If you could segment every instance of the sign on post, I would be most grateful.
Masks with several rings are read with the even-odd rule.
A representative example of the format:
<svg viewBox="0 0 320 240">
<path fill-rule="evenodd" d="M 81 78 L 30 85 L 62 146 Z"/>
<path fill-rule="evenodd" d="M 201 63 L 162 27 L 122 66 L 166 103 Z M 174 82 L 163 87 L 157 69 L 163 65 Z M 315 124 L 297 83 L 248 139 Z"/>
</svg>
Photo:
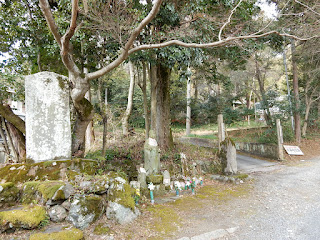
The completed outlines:
<svg viewBox="0 0 320 240">
<path fill-rule="evenodd" d="M 283 146 L 288 154 L 291 155 L 304 155 L 300 148 L 297 146 L 283 145 Z"/>
</svg>

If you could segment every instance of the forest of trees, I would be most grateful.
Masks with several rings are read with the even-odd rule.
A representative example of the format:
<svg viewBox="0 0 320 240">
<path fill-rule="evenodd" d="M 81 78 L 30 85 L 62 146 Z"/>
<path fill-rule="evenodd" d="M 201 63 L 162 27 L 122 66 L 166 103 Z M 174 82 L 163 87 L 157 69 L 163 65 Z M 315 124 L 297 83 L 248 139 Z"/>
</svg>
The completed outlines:
<svg viewBox="0 0 320 240">
<path fill-rule="evenodd" d="M 106 150 L 106 130 L 111 123 L 122 127 L 122 135 L 128 135 L 131 127 L 144 127 L 147 138 L 150 130 L 155 133 L 158 144 L 163 149 L 171 148 L 173 144 L 171 129 L 172 124 L 194 124 L 203 124 L 215 122 L 218 114 L 224 113 L 227 123 L 252 118 L 254 114 L 254 103 L 258 102 L 265 111 L 265 120 L 270 127 L 275 123 L 268 108 L 278 104 L 282 112 L 280 117 L 289 121 L 291 113 L 294 118 L 294 130 L 296 142 L 301 142 L 301 136 L 306 136 L 308 124 L 316 124 L 320 114 L 319 89 L 320 66 L 319 41 L 320 5 L 317 0 L 303 1 L 268 0 L 276 9 L 276 16 L 268 19 L 255 0 L 196 0 L 188 1 L 166 0 L 145 1 L 133 0 L 85 0 L 81 1 L 29 0 L 16 1 L 4 0 L 0 2 L 0 53 L 3 57 L 0 74 L 0 115 L 4 126 L 4 118 L 10 126 L 8 131 L 20 142 L 18 152 L 23 160 L 24 152 L 24 122 L 12 112 L 7 103 L 9 87 L 16 90 L 15 97 L 23 101 L 23 76 L 43 71 L 52 71 L 69 77 L 72 101 L 76 115 L 73 131 L 72 152 L 82 157 L 85 153 L 85 135 L 89 140 L 91 122 L 104 126 L 102 153 Z M 285 101 L 280 102 L 274 101 L 277 97 L 286 95 Z M 242 106 L 235 109 L 235 102 Z"/>
</svg>

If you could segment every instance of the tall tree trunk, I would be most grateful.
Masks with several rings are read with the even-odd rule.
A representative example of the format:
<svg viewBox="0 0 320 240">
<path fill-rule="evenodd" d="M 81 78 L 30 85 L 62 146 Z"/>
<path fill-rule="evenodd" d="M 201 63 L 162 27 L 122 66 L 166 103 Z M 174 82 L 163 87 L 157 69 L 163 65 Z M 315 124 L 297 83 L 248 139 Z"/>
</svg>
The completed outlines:
<svg viewBox="0 0 320 240">
<path fill-rule="evenodd" d="M 42 72 L 43 71 L 41 61 L 41 55 L 40 50 L 38 50 L 37 59 L 37 63 L 39 72 Z"/>
<path fill-rule="evenodd" d="M 300 109 L 299 89 L 298 78 L 297 62 L 295 54 L 295 43 L 294 39 L 291 39 L 291 47 L 292 61 L 292 65 L 293 85 L 293 91 L 295 103 L 295 110 L 294 114 L 295 126 L 295 138 L 296 142 L 300 143 L 301 141 L 301 128 Z"/>
<path fill-rule="evenodd" d="M 25 137 L 22 132 L 17 129 L 14 125 L 8 122 L 7 124 L 8 130 L 12 140 L 13 146 L 14 147 L 17 154 L 18 160 L 18 162 L 21 162 L 25 160 L 26 158 L 26 152 Z"/>
<path fill-rule="evenodd" d="M 151 103 L 152 108 L 151 111 L 156 111 L 156 113 L 152 112 L 152 129 L 156 135 L 156 139 L 160 148 L 163 150 L 165 150 L 173 147 L 173 139 L 171 131 L 170 110 L 170 79 L 171 69 L 158 63 L 155 67 L 154 65 L 151 70 L 152 74 L 152 90 L 151 94 L 153 102 Z"/>
<path fill-rule="evenodd" d="M 25 159 L 26 155 L 25 142 L 25 123 L 19 116 L 15 115 L 9 105 L 5 104 L 0 104 L 0 114 L 2 117 L 2 124 L 7 135 L 9 145 L 12 150 L 15 161 L 17 161 Z M 6 124 L 4 120 L 4 118 L 7 122 Z"/>
<path fill-rule="evenodd" d="M 191 134 L 191 78 L 188 74 L 187 85 L 187 99 L 186 97 L 187 102 L 187 106 L 186 121 L 186 134 L 187 136 Z M 188 66 L 188 70 L 186 70 L 190 73 L 191 71 L 189 67 Z"/>
<path fill-rule="evenodd" d="M 305 114 L 304 123 L 302 129 L 302 136 L 305 137 L 306 135 L 307 130 L 308 122 L 309 115 L 312 103 L 312 101 L 308 100 L 310 101 L 306 101 L 306 110 Z M 307 100 L 307 97 L 306 98 Z"/>
<path fill-rule="evenodd" d="M 196 78 L 193 82 L 194 96 L 194 98 L 197 102 L 198 98 L 198 81 Z"/>
<path fill-rule="evenodd" d="M 93 125 L 93 120 L 91 120 L 86 130 L 85 141 L 85 153 L 88 153 L 94 144 L 95 138 L 94 130 Z M 91 101 L 91 93 L 89 88 L 89 90 L 86 94 L 85 97 L 90 103 Z"/>
<path fill-rule="evenodd" d="M 272 125 L 270 112 L 269 109 L 267 99 L 265 94 L 264 83 L 263 79 L 262 79 L 260 70 L 258 62 L 257 56 L 255 56 L 256 75 L 257 80 L 258 80 L 260 92 L 262 100 L 262 106 L 265 111 L 265 119 L 267 123 L 268 126 L 270 126 Z"/>
<path fill-rule="evenodd" d="M 0 115 L 7 121 L 13 124 L 17 128 L 24 134 L 26 133 L 25 124 L 25 123 L 19 116 L 15 115 L 11 108 L 8 104 L 1 104 L 0 102 Z"/>
<path fill-rule="evenodd" d="M 88 124 L 92 121 L 93 117 L 93 106 L 85 97 L 86 92 L 90 89 L 90 84 L 86 78 L 81 78 L 80 76 L 76 77 L 71 74 L 68 76 L 73 84 L 73 87 L 71 93 L 71 98 L 76 111 L 76 119 L 73 130 L 72 152 L 74 156 L 79 157 L 83 157 L 85 152 L 85 135 Z"/>
<path fill-rule="evenodd" d="M 128 101 L 126 110 L 122 119 L 122 125 L 123 135 L 128 135 L 129 131 L 129 125 L 128 121 L 132 111 L 133 101 L 134 90 L 135 80 L 133 65 L 131 61 L 129 63 L 129 67 L 130 83 L 128 97 Z"/>
<path fill-rule="evenodd" d="M 14 146 L 13 140 L 12 140 L 10 132 L 8 129 L 7 124 L 4 119 L 5 118 L 1 118 L 2 125 L 4 128 L 4 130 L 6 134 L 10 149 L 12 151 L 13 157 L 13 162 L 18 162 L 19 160 L 18 152 L 16 150 Z"/>
<path fill-rule="evenodd" d="M 100 110 L 102 119 L 103 119 L 103 127 L 102 146 L 102 156 L 105 156 L 106 150 L 107 128 L 108 120 L 107 116 L 108 98 L 108 88 L 103 89 L 101 80 L 99 78 L 98 83 L 98 88 L 97 95 L 98 97 Z M 102 94 L 104 90 L 105 95 L 103 100 Z"/>
<path fill-rule="evenodd" d="M 149 118 L 148 107 L 147 90 L 146 86 L 147 82 L 147 67 L 145 62 L 142 63 L 143 67 L 143 74 L 141 88 L 143 95 L 143 103 L 144 109 L 145 127 L 146 134 L 145 136 L 147 140 L 149 137 L 149 131 L 150 127 Z"/>
<path fill-rule="evenodd" d="M 3 140 L 4 150 L 5 150 L 5 154 L 10 155 L 10 151 L 8 143 L 3 129 L 4 120 L 3 117 L 0 116 L 0 136 Z"/>
<path fill-rule="evenodd" d="M 288 98 L 290 109 L 290 115 L 291 121 L 292 131 L 294 131 L 294 122 L 292 106 L 291 98 L 290 93 L 289 79 L 288 72 L 286 56 L 286 51 L 284 47 L 283 52 L 283 60 L 285 72 L 286 78 L 287 90 L 288 94 Z"/>
<path fill-rule="evenodd" d="M 107 115 L 108 101 L 108 90 L 106 87 L 105 92 L 105 99 L 104 103 L 103 118 L 103 139 L 102 152 L 102 156 L 105 156 L 106 150 L 107 134 L 107 129 L 108 119 Z"/>
<path fill-rule="evenodd" d="M 156 122 L 157 104 L 157 66 L 155 65 L 150 64 L 150 77 L 151 95 L 151 117 L 150 115 L 151 123 L 150 121 L 151 128 L 154 132 L 155 135 L 157 133 L 155 132 L 156 126 Z"/>
</svg>

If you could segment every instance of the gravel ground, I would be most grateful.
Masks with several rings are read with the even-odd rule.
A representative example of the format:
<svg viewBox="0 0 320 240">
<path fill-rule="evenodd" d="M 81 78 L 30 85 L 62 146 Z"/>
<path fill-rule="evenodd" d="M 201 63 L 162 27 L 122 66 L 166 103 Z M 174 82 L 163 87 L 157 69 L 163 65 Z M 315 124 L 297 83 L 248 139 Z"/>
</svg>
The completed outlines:
<svg viewBox="0 0 320 240">
<path fill-rule="evenodd" d="M 205 238 L 207 240 L 211 239 L 248 240 L 283 240 L 288 239 L 303 240 L 313 240 L 320 239 L 320 191 L 319 187 L 320 179 L 320 157 L 315 159 L 306 161 L 302 160 L 292 165 L 278 165 L 260 172 L 256 172 L 251 174 L 254 178 L 253 189 L 248 196 L 233 199 L 217 207 L 208 206 L 204 209 L 190 215 L 190 224 L 185 225 L 177 235 L 175 239 L 186 237 L 190 237 L 190 239 L 205 239 L 197 237 L 207 233 L 218 232 L 222 229 L 236 229 L 234 233 L 229 233 L 221 237 Z"/>
</svg>

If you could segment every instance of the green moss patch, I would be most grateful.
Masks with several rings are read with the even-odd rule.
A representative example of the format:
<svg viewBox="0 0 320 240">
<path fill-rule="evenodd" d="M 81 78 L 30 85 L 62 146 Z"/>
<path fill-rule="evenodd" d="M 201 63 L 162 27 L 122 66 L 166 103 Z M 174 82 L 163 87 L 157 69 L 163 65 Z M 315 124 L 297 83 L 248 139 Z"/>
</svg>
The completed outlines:
<svg viewBox="0 0 320 240">
<path fill-rule="evenodd" d="M 46 201 L 52 198 L 59 188 L 64 185 L 64 183 L 59 181 L 47 181 L 43 182 L 39 181 L 33 181 L 31 182 L 26 182 L 23 186 L 23 191 L 21 199 L 22 203 L 30 203 L 34 201 L 38 201 L 42 200 Z"/>
<path fill-rule="evenodd" d="M 197 191 L 196 198 L 203 198 L 213 200 L 222 200 L 224 201 L 229 199 L 232 197 L 240 197 L 246 195 L 250 189 L 250 185 L 244 184 L 243 185 L 233 186 L 235 185 L 230 186 L 226 185 L 222 186 L 211 185 L 207 185 L 201 188 Z"/>
<path fill-rule="evenodd" d="M 155 205 L 147 208 L 148 211 L 152 213 L 152 221 L 148 224 L 151 224 L 151 228 L 162 235 L 167 235 L 176 231 L 181 224 L 181 220 L 179 216 L 177 211 L 171 206 L 161 205 Z"/>
<path fill-rule="evenodd" d="M 84 239 L 84 236 L 82 231 L 78 229 L 74 228 L 70 229 L 69 229 L 58 232 L 48 233 L 37 233 L 30 236 L 29 240 L 80 240 Z"/>
<path fill-rule="evenodd" d="M 95 228 L 93 232 L 94 234 L 99 235 L 103 235 L 110 234 L 111 231 L 110 228 L 102 223 L 99 223 Z"/>
<path fill-rule="evenodd" d="M 32 229 L 37 227 L 41 222 L 42 221 L 46 219 L 46 213 L 45 209 L 41 206 L 35 205 L 37 206 L 27 206 L 22 209 L 18 210 L 15 210 L 0 212 L 0 230 L 4 231 L 10 227 L 13 226 L 13 228 L 21 228 Z"/>
<path fill-rule="evenodd" d="M 149 177 L 148 175 L 146 179 L 147 183 L 151 183 L 152 182 L 154 184 L 162 184 L 163 182 L 163 175 L 150 175 Z"/>
<path fill-rule="evenodd" d="M 108 200 L 114 202 L 115 202 L 133 210 L 134 210 L 135 206 L 134 196 L 135 190 L 132 188 L 131 188 L 129 184 L 125 183 L 124 185 L 123 183 L 123 189 L 119 190 L 115 190 L 118 188 L 116 187 L 110 191 L 109 190 Z"/>
<path fill-rule="evenodd" d="M 12 206 L 15 204 L 19 197 L 19 189 L 11 182 L 7 182 L 9 183 L 0 184 L 0 207 L 8 206 Z"/>
<path fill-rule="evenodd" d="M 61 169 L 65 168 L 68 170 L 66 174 L 69 180 L 73 180 L 77 174 L 85 173 L 90 175 L 95 174 L 98 168 L 98 162 L 93 160 L 83 159 L 72 159 L 74 160 L 56 161 L 47 161 L 35 163 L 25 164 L 14 164 L 6 166 L 0 169 L 0 178 L 8 182 L 18 183 L 22 183 L 30 181 L 39 180 L 43 181 L 46 180 L 58 180 L 66 176 L 61 176 Z"/>
<path fill-rule="evenodd" d="M 89 194 L 89 196 L 85 196 L 85 197 L 80 199 L 81 210 L 81 214 L 84 215 L 90 214 L 94 213 L 94 217 L 93 221 L 95 221 L 103 214 L 105 209 L 104 204 L 102 197 L 95 195 L 90 196 Z"/>
</svg>

